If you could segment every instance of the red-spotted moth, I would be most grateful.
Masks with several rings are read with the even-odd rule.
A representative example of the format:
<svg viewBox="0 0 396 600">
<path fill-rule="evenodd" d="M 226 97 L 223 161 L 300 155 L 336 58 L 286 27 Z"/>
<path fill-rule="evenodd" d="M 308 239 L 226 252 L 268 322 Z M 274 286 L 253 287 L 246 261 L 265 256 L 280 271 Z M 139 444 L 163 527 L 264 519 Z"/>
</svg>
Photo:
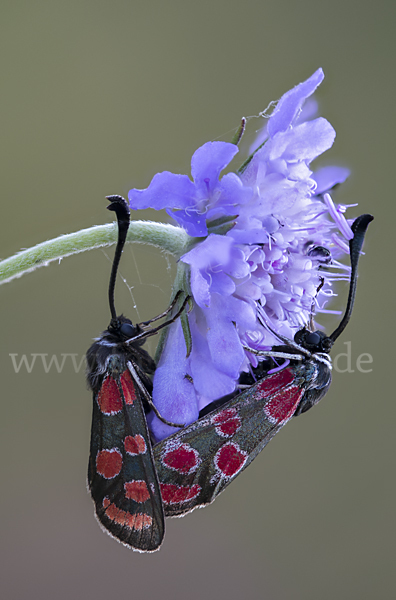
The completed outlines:
<svg viewBox="0 0 396 600">
<path fill-rule="evenodd" d="M 218 400 L 214 404 L 217 408 L 190 425 L 162 441 L 154 447 L 154 457 L 166 516 L 181 516 L 197 508 L 211 503 L 234 479 L 241 471 L 245 469 L 291 417 L 301 414 L 319 402 L 328 390 L 331 382 L 331 360 L 328 354 L 333 344 L 345 328 L 350 318 L 356 290 L 358 261 L 366 230 L 373 217 L 369 215 L 362 215 L 356 219 L 352 226 L 354 236 L 350 243 L 351 267 L 351 281 L 346 312 L 338 328 L 328 337 L 320 331 L 299 330 L 293 341 L 278 335 L 283 344 L 262 355 L 286 360 L 284 368 L 277 372 L 260 378 L 256 370 L 258 380 L 245 391 L 222 405 Z"/>
<path fill-rule="evenodd" d="M 129 207 L 121 196 L 110 196 L 109 210 L 115 211 L 118 223 L 118 239 L 109 286 L 109 300 L 112 319 L 109 326 L 87 351 L 87 381 L 93 392 L 93 410 L 88 479 L 88 483 L 95 506 L 97 519 L 105 531 L 128 547 L 144 552 L 154 551 L 161 545 L 164 534 L 164 514 L 158 479 L 153 460 L 152 448 L 145 417 L 145 409 L 152 408 L 161 420 L 170 425 L 179 426 L 163 419 L 152 404 L 151 397 L 152 384 L 149 375 L 154 372 L 155 362 L 141 346 L 145 339 L 175 320 L 184 309 L 187 299 L 173 318 L 154 328 L 150 328 L 150 324 L 169 313 L 176 304 L 177 298 L 165 312 L 154 319 L 134 326 L 125 316 L 117 316 L 114 304 L 114 290 L 117 271 L 129 226 Z"/>
</svg>

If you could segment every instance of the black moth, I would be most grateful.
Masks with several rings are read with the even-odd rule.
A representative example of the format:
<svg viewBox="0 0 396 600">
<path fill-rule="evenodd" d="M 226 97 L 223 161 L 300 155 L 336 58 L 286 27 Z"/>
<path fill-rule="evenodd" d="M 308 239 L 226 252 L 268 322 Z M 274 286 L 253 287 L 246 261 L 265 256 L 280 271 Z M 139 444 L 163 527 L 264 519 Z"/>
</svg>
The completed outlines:
<svg viewBox="0 0 396 600">
<path fill-rule="evenodd" d="M 88 484 L 95 506 L 95 513 L 102 528 L 113 537 L 127 546 L 139 551 L 148 552 L 158 549 L 164 537 L 164 514 L 160 491 L 145 414 L 149 407 L 154 410 L 159 418 L 168 424 L 181 427 L 164 420 L 152 404 L 151 397 L 152 385 L 149 375 L 155 371 L 155 362 L 142 347 L 146 337 L 150 336 L 175 320 L 184 309 L 187 300 L 170 320 L 154 328 L 150 328 L 151 323 L 165 316 L 174 308 L 177 298 L 166 311 L 154 319 L 135 325 L 123 316 L 117 316 L 114 305 L 114 292 L 117 270 L 129 227 L 130 217 L 128 205 L 122 196 L 110 196 L 108 209 L 116 213 L 118 224 L 118 239 L 109 286 L 109 299 L 111 318 L 109 326 L 95 341 L 87 352 L 87 381 L 93 392 L 93 409 L 88 478 Z"/>
</svg>

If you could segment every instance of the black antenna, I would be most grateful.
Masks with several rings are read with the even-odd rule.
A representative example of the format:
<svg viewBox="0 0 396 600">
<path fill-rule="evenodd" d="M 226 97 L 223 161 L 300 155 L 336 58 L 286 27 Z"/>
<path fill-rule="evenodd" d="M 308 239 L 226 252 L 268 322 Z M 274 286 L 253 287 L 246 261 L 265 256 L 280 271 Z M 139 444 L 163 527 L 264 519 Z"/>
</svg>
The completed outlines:
<svg viewBox="0 0 396 600">
<path fill-rule="evenodd" d="M 354 236 L 349 242 L 351 265 L 351 275 L 350 286 L 346 310 L 343 318 L 341 322 L 334 332 L 327 338 L 332 345 L 345 329 L 350 319 L 355 299 L 358 273 L 357 272 L 357 268 L 361 250 L 364 240 L 365 234 L 369 224 L 374 218 L 371 214 L 363 214 L 356 219 L 351 226 Z"/>
<path fill-rule="evenodd" d="M 107 209 L 115 212 L 117 217 L 118 227 L 118 240 L 113 261 L 112 269 L 110 278 L 108 295 L 111 315 L 112 319 L 116 319 L 117 316 L 114 301 L 114 294 L 117 272 L 121 256 L 128 232 L 130 221 L 130 213 L 128 205 L 126 201 L 122 196 L 116 195 L 112 195 L 105 198 L 111 202 L 107 207 Z"/>
</svg>

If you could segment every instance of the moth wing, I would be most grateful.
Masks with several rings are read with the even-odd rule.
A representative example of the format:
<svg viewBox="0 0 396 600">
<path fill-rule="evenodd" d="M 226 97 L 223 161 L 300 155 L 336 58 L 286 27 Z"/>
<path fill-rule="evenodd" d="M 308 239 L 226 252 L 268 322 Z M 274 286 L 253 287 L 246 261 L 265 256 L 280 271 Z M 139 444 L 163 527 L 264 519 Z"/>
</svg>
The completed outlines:
<svg viewBox="0 0 396 600">
<path fill-rule="evenodd" d="M 120 374 L 111 371 L 103 380 L 100 390 L 94 396 L 88 483 L 95 506 L 96 516 L 103 529 L 110 535 L 125 545 L 135 550 L 149 552 L 157 550 L 161 544 L 165 533 L 164 515 L 159 485 L 154 463 L 153 454 L 139 387 L 134 381 L 128 369 Z"/>
<path fill-rule="evenodd" d="M 182 516 L 195 509 L 209 504 L 244 470 L 294 414 L 304 393 L 304 389 L 298 376 L 293 368 L 289 367 L 275 374 L 265 377 L 238 396 L 229 401 L 221 407 L 154 446 L 154 456 L 162 494 L 165 516 Z"/>
</svg>

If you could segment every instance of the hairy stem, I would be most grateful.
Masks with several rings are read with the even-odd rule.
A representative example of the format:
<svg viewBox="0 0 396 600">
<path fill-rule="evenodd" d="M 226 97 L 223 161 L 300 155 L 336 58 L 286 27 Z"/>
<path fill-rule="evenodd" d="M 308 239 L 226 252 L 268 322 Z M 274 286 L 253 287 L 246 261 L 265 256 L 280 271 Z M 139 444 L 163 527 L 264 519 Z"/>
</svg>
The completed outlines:
<svg viewBox="0 0 396 600">
<path fill-rule="evenodd" d="M 115 244 L 117 240 L 117 223 L 96 226 L 70 234 L 62 235 L 55 239 L 40 243 L 33 247 L 22 251 L 0 262 L 0 284 L 8 282 L 40 267 L 46 266 L 51 262 L 85 251 Z M 133 221 L 130 225 L 127 237 L 127 242 L 144 243 L 157 247 L 173 255 L 178 259 L 186 250 L 190 238 L 182 228 L 167 224 L 145 221 Z"/>
</svg>

